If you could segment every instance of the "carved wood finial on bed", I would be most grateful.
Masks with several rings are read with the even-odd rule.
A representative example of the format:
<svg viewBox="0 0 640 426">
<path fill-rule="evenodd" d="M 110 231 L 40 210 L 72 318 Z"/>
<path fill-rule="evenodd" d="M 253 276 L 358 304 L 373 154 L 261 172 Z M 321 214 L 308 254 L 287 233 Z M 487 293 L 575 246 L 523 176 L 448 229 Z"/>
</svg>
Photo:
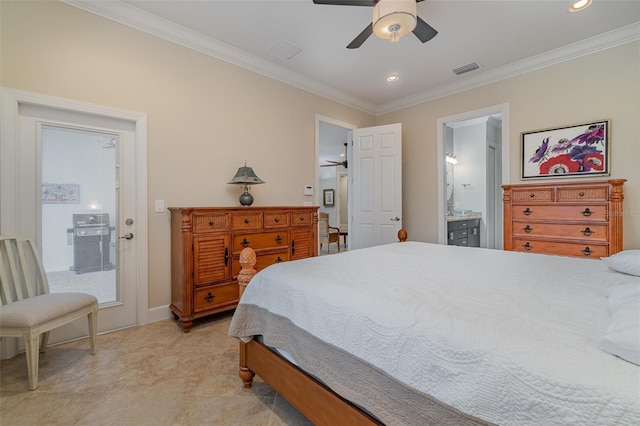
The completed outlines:
<svg viewBox="0 0 640 426">
<path fill-rule="evenodd" d="M 255 251 L 251 247 L 246 247 L 240 252 L 239 262 L 242 268 L 238 275 L 239 293 L 239 297 L 241 297 L 246 287 L 256 273 L 255 267 L 257 260 Z"/>
<path fill-rule="evenodd" d="M 407 232 L 405 229 L 401 228 L 398 232 L 398 238 L 400 242 L 404 242 L 407 240 L 408 236 Z"/>
</svg>

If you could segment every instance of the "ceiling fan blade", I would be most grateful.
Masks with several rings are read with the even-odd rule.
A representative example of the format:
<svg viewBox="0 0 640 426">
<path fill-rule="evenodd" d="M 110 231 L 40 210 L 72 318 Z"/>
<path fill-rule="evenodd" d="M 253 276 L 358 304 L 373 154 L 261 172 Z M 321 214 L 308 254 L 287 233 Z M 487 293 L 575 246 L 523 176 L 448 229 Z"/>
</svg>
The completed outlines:
<svg viewBox="0 0 640 426">
<path fill-rule="evenodd" d="M 412 33 L 423 43 L 428 41 L 435 37 L 439 33 L 435 29 L 428 24 L 418 16 L 417 19 L 417 23 L 415 28 Z"/>
<path fill-rule="evenodd" d="M 371 22 L 347 47 L 349 49 L 354 49 L 360 47 L 367 39 L 373 32 L 373 25 Z"/>
<path fill-rule="evenodd" d="M 337 164 L 330 164 L 320 165 L 320 167 L 336 167 L 341 165 L 341 163 Z"/>
<path fill-rule="evenodd" d="M 346 6 L 367 6 L 374 7 L 379 0 L 343 0 L 345 1 L 337 0 L 313 0 L 313 4 L 337 5 Z"/>
</svg>

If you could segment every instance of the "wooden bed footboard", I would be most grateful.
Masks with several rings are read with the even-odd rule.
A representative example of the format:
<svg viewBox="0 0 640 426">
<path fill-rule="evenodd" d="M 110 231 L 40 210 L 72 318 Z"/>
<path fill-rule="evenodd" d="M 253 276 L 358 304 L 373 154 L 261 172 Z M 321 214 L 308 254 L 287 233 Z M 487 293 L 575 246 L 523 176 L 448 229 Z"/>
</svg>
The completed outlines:
<svg viewBox="0 0 640 426">
<path fill-rule="evenodd" d="M 314 378 L 261 343 L 255 340 L 251 340 L 247 343 L 240 342 L 239 367 L 239 374 L 245 388 L 250 388 L 256 374 L 260 377 L 285 399 L 316 425 L 333 425 L 338 424 L 361 425 L 381 425 L 381 423 L 360 408 L 346 400 Z M 256 255 L 253 249 L 247 247 L 241 251 L 239 262 L 242 268 L 238 276 L 240 297 L 255 274 Z M 401 228 L 398 232 L 398 241 L 403 242 L 407 240 L 407 231 Z"/>
</svg>

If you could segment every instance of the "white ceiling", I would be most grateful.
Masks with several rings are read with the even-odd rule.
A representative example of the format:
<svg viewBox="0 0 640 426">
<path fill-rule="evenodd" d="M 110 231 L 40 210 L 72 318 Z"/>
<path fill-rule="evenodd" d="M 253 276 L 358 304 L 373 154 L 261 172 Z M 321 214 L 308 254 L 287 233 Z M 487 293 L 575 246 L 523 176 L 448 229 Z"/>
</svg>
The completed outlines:
<svg viewBox="0 0 640 426">
<path fill-rule="evenodd" d="M 219 0 L 105 1 L 60 0 L 66 3 L 137 28 L 373 114 L 380 114 L 603 49 L 640 38 L 640 0 L 594 0 L 590 8 L 578 13 L 569 13 L 570 0 L 502 1 L 470 0 L 425 0 L 417 4 L 418 15 L 440 33 L 424 45 L 411 33 L 394 44 L 373 35 L 358 49 L 346 49 L 346 45 L 371 22 L 372 7 L 316 5 L 310 0 L 245 0 L 223 1 Z M 303 50 L 288 61 L 273 55 L 268 50 L 282 42 L 298 46 Z M 476 61 L 482 68 L 458 77 L 450 70 Z M 394 72 L 401 78 L 397 83 L 388 83 L 385 77 Z"/>
</svg>

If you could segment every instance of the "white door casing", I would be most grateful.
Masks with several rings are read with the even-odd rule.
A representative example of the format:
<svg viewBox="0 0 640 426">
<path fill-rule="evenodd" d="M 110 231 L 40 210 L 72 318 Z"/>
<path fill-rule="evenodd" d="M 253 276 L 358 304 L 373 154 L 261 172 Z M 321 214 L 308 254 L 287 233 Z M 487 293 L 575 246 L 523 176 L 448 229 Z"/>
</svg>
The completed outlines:
<svg viewBox="0 0 640 426">
<path fill-rule="evenodd" d="M 350 242 L 350 249 L 355 249 L 396 242 L 398 232 L 402 227 L 402 156 L 401 123 L 386 125 L 353 130 L 352 160 L 349 164 L 349 174 L 352 184 L 349 200 L 353 200 L 352 222 L 349 226 Z"/>
<path fill-rule="evenodd" d="M 120 141 L 118 183 L 127 182 L 120 186 L 120 204 L 117 227 L 120 233 L 132 232 L 135 236 L 133 240 L 117 240 L 120 264 L 118 281 L 127 285 L 122 286 L 122 300 L 127 307 L 120 302 L 101 307 L 99 315 L 99 331 L 111 330 L 137 324 L 145 324 L 148 320 L 148 281 L 146 161 L 146 115 L 47 96 L 11 89 L 1 88 L 0 92 L 2 109 L 0 113 L 2 120 L 0 146 L 2 173 L 2 193 L 0 197 L 0 233 L 8 235 L 18 235 L 39 241 L 39 193 L 40 187 L 38 157 L 39 136 L 42 125 L 65 126 L 117 134 Z M 67 330 L 61 330 L 58 336 L 52 335 L 51 341 L 69 339 L 82 334 L 84 326 L 80 323 Z M 124 223 L 127 218 L 132 218 L 134 225 L 129 226 Z"/>
</svg>

